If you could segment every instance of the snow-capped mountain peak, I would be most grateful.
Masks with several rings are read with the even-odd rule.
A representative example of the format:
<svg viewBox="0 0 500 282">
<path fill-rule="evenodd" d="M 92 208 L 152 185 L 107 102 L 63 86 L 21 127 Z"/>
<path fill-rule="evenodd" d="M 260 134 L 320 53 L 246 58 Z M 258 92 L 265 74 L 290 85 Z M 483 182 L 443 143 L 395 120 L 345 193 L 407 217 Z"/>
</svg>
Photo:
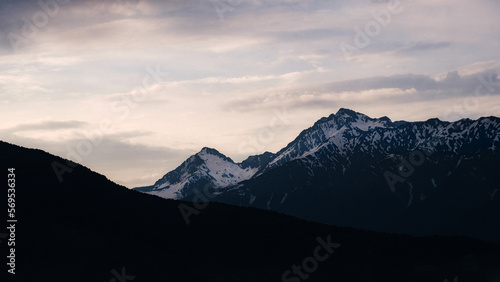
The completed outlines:
<svg viewBox="0 0 500 282">
<path fill-rule="evenodd" d="M 243 169 L 240 164 L 236 164 L 229 158 L 220 153 L 214 149 L 204 148 L 196 155 L 203 160 L 204 164 L 199 168 L 212 178 L 212 183 L 217 187 L 225 187 L 248 179 L 254 175 L 256 171 L 256 168 L 248 167 Z"/>
<path fill-rule="evenodd" d="M 226 156 L 222 154 L 218 151 L 216 149 L 207 147 L 204 147 L 195 155 L 203 159 L 207 159 L 211 156 L 217 157 L 227 162 L 234 163 L 233 160 Z"/>
<path fill-rule="evenodd" d="M 323 147 L 332 144 L 336 146 L 338 150 L 343 150 L 345 142 L 352 137 L 377 128 L 387 128 L 395 126 L 390 119 L 386 117 L 378 119 L 371 118 L 361 113 L 356 112 L 349 109 L 341 108 L 336 113 L 331 115 L 327 118 L 322 118 L 316 122 L 313 126 L 301 132 L 297 138 L 276 154 L 275 158 L 271 161 L 266 169 L 270 169 L 289 161 L 307 156 L 316 152 Z"/>
<path fill-rule="evenodd" d="M 259 168 L 248 164 L 244 165 L 235 162 L 215 149 L 204 147 L 197 153 L 191 156 L 176 169 L 168 173 L 151 186 L 134 188 L 137 190 L 165 198 L 180 199 L 192 193 L 194 188 L 200 188 L 200 183 L 207 184 L 217 189 L 229 186 L 251 178 L 257 172 Z"/>
<path fill-rule="evenodd" d="M 466 233 L 474 229 L 477 223 L 460 220 L 474 214 L 478 220 L 489 218 L 488 214 L 498 214 L 498 199 L 495 195 L 500 180 L 497 165 L 500 161 L 500 117 L 484 117 L 476 120 L 464 119 L 454 122 L 442 121 L 436 118 L 415 122 L 398 121 L 392 122 L 388 117 L 374 118 L 346 109 L 341 109 L 336 113 L 320 119 L 309 128 L 304 130 L 290 143 L 276 154 L 266 153 L 248 158 L 239 164 L 214 149 L 206 148 L 188 158 L 178 169 L 168 173 L 153 186 L 138 188 L 136 190 L 166 198 L 194 200 L 196 193 L 208 184 L 215 188 L 213 201 L 272 210 L 322 223 L 389 232 L 421 235 L 424 231 L 434 235 L 443 230 L 443 223 L 457 222 L 456 226 Z"/>
<path fill-rule="evenodd" d="M 308 163 L 310 169 L 317 167 L 326 168 L 332 165 L 344 175 L 361 156 L 377 156 L 383 159 L 389 156 L 418 149 L 428 152 L 439 151 L 455 154 L 466 151 L 476 151 L 480 148 L 486 148 L 491 151 L 497 151 L 500 146 L 500 122 L 498 118 L 488 117 L 477 120 L 464 119 L 453 123 L 432 119 L 420 122 L 392 121 L 387 117 L 375 118 L 347 109 L 342 108 L 336 113 L 320 119 L 309 128 L 302 131 L 292 142 L 275 154 L 267 152 L 259 155 L 249 157 L 241 163 L 237 163 L 214 149 L 205 147 L 190 157 L 176 169 L 168 173 L 151 186 L 135 188 L 136 190 L 166 198 L 180 199 L 188 197 L 208 184 L 222 193 L 228 187 L 239 185 L 244 181 L 251 180 L 294 161 Z"/>
</svg>

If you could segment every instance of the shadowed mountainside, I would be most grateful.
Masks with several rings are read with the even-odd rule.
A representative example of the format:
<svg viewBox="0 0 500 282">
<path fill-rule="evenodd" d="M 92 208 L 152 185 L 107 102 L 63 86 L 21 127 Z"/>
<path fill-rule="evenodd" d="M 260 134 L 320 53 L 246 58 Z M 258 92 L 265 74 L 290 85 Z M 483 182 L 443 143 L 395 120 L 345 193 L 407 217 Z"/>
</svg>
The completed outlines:
<svg viewBox="0 0 500 282">
<path fill-rule="evenodd" d="M 330 236 L 332 242 L 342 244 L 323 261 L 318 262 L 315 271 L 305 272 L 308 281 L 441 281 L 458 277 L 458 281 L 497 281 L 500 277 L 500 245 L 463 237 L 426 237 L 418 238 L 316 224 L 274 212 L 210 202 L 186 223 L 179 209 L 181 202 L 192 207 L 192 203 L 169 200 L 129 190 L 110 181 L 105 177 L 79 165 L 63 175 L 63 181 L 59 182 L 52 165 L 56 163 L 70 167 L 65 160 L 39 150 L 27 149 L 0 141 L 1 167 L 7 180 L 8 168 L 15 167 L 16 179 L 16 277 L 12 276 L 5 271 L 7 250 L 5 242 L 0 243 L 3 267 L 1 277 L 10 276 L 7 281 L 119 281 L 113 273 L 126 273 L 128 281 L 280 281 L 284 272 L 292 269 L 292 265 L 302 265 L 306 258 L 311 257 L 319 244 L 317 238 L 325 240 Z M 284 281 L 303 281 L 296 274 L 290 274 Z M 5 184 L 1 199 L 6 204 L 7 188 Z"/>
</svg>

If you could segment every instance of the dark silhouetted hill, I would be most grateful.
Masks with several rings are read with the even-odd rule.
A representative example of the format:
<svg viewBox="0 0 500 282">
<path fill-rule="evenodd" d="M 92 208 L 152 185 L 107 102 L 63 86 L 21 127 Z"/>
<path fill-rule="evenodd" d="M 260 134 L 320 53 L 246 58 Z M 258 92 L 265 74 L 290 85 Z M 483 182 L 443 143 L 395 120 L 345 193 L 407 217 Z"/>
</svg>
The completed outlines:
<svg viewBox="0 0 500 282">
<path fill-rule="evenodd" d="M 463 237 L 415 237 L 364 231 L 312 223 L 273 212 L 214 203 L 210 203 L 196 215 L 190 217 L 187 225 L 179 209 L 180 203 L 192 207 L 192 203 L 163 199 L 127 189 L 110 181 L 106 177 L 79 165 L 63 175 L 60 183 L 51 165 L 55 162 L 69 167 L 65 160 L 39 150 L 27 149 L 0 141 L 1 169 L 6 184 L 8 169 L 14 167 L 16 174 L 16 276 L 6 273 L 6 242 L 2 240 L 1 247 L 2 281 L 44 282 L 119 281 L 114 273 L 126 273 L 128 281 L 140 282 L 213 281 L 281 281 L 284 272 L 307 261 L 309 267 L 315 266 L 308 257 L 314 257 L 315 250 L 319 245 L 317 238 L 325 240 L 331 235 L 332 242 L 342 244 L 325 260 L 317 263 L 316 270 L 308 275 L 306 281 L 433 281 L 440 282 L 458 277 L 458 281 L 500 281 L 500 245 Z M 292 274 L 285 281 L 305 281 Z M 6 203 L 6 185 L 1 200 Z M 5 222 L 6 208 L 3 213 Z"/>
</svg>

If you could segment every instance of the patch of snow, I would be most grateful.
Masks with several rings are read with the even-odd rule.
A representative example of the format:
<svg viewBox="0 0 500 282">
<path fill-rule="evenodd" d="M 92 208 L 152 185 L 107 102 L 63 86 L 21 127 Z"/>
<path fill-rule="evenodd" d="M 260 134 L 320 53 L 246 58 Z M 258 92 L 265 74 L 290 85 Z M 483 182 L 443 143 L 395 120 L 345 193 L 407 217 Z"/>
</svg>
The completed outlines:
<svg viewBox="0 0 500 282">
<path fill-rule="evenodd" d="M 386 125 L 382 122 L 377 120 L 371 121 L 373 120 L 359 121 L 351 123 L 352 127 L 355 127 L 363 131 L 366 131 L 371 130 L 375 128 L 382 127 L 386 127 Z"/>
<path fill-rule="evenodd" d="M 410 182 L 409 185 L 409 201 L 407 205 L 410 206 L 413 200 L 413 186 Z"/>
<path fill-rule="evenodd" d="M 280 204 L 283 204 L 288 194 L 289 193 L 285 193 L 284 197 L 282 198 Z"/>
<path fill-rule="evenodd" d="M 249 204 L 252 204 L 255 200 L 256 198 L 257 197 L 251 194 L 250 197 Z"/>
<path fill-rule="evenodd" d="M 274 194 L 275 193 L 272 193 L 270 198 L 267 202 L 267 207 L 268 211 L 270 208 L 270 204 L 273 198 Z"/>
<path fill-rule="evenodd" d="M 240 182 L 251 178 L 257 172 L 258 168 L 250 168 L 243 169 L 238 165 L 234 163 L 230 162 L 212 154 L 202 152 L 197 155 L 204 161 L 204 168 L 206 168 L 206 173 L 212 177 L 216 186 L 221 187 L 226 187 Z"/>
</svg>

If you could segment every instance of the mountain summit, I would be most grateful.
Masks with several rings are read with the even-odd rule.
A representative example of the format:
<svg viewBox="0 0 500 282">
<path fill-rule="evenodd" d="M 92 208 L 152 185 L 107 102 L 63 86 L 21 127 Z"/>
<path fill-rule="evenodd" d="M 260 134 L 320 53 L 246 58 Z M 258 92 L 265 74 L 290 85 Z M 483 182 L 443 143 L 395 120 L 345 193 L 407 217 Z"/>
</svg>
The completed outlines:
<svg viewBox="0 0 500 282">
<path fill-rule="evenodd" d="M 135 188 L 135 190 L 162 197 L 172 199 L 181 199 L 195 192 L 195 188 L 200 188 L 207 184 L 217 188 L 225 187 L 236 184 L 242 181 L 249 179 L 258 171 L 270 154 L 266 153 L 262 155 L 250 157 L 241 163 L 236 163 L 228 157 L 222 154 L 215 149 L 204 147 L 197 153 L 190 157 L 174 170 L 168 173 L 151 186 L 141 187 Z"/>
<path fill-rule="evenodd" d="M 500 231 L 490 226 L 500 224 L 498 217 L 492 218 L 491 214 L 500 214 L 500 199 L 496 193 L 499 189 L 500 177 L 495 169 L 500 161 L 500 119 L 496 117 L 484 117 L 477 120 L 464 119 L 454 122 L 449 122 L 432 119 L 421 122 L 391 121 L 388 117 L 372 118 L 348 109 L 340 109 L 337 113 L 320 119 L 309 128 L 304 130 L 288 145 L 274 154 L 270 153 L 250 157 L 239 165 L 213 149 L 205 148 L 151 186 L 135 189 L 143 192 L 166 198 L 192 200 L 195 194 L 206 184 L 216 189 L 214 201 L 230 204 L 272 210 L 318 222 L 388 232 L 396 232 L 423 235 L 431 234 L 464 235 L 495 241 L 500 239 Z"/>
<path fill-rule="evenodd" d="M 313 126 L 301 132 L 297 138 L 278 152 L 270 163 L 269 168 L 275 167 L 296 159 L 302 158 L 315 153 L 322 148 L 331 144 L 335 145 L 339 151 L 343 151 L 348 139 L 358 136 L 362 133 L 380 128 L 392 128 L 394 124 L 387 118 L 377 119 L 371 118 L 363 114 L 347 109 L 341 108 L 336 114 L 332 114 L 327 118 L 322 118 L 316 122 Z"/>
<path fill-rule="evenodd" d="M 166 174 L 153 185 L 134 188 L 135 190 L 171 199 L 181 199 L 190 195 L 196 189 L 208 184 L 216 188 L 224 188 L 249 179 L 292 160 L 304 157 L 317 151 L 323 146 L 329 143 L 340 144 L 346 137 L 379 127 L 387 128 L 392 126 L 392 122 L 388 118 L 374 119 L 349 109 L 341 108 L 337 113 L 319 120 L 310 128 L 305 130 L 293 141 L 284 148 L 275 154 L 268 152 L 258 155 L 249 157 L 241 163 L 236 163 L 232 160 L 215 149 L 206 147 L 190 157 L 174 170 Z"/>
</svg>

